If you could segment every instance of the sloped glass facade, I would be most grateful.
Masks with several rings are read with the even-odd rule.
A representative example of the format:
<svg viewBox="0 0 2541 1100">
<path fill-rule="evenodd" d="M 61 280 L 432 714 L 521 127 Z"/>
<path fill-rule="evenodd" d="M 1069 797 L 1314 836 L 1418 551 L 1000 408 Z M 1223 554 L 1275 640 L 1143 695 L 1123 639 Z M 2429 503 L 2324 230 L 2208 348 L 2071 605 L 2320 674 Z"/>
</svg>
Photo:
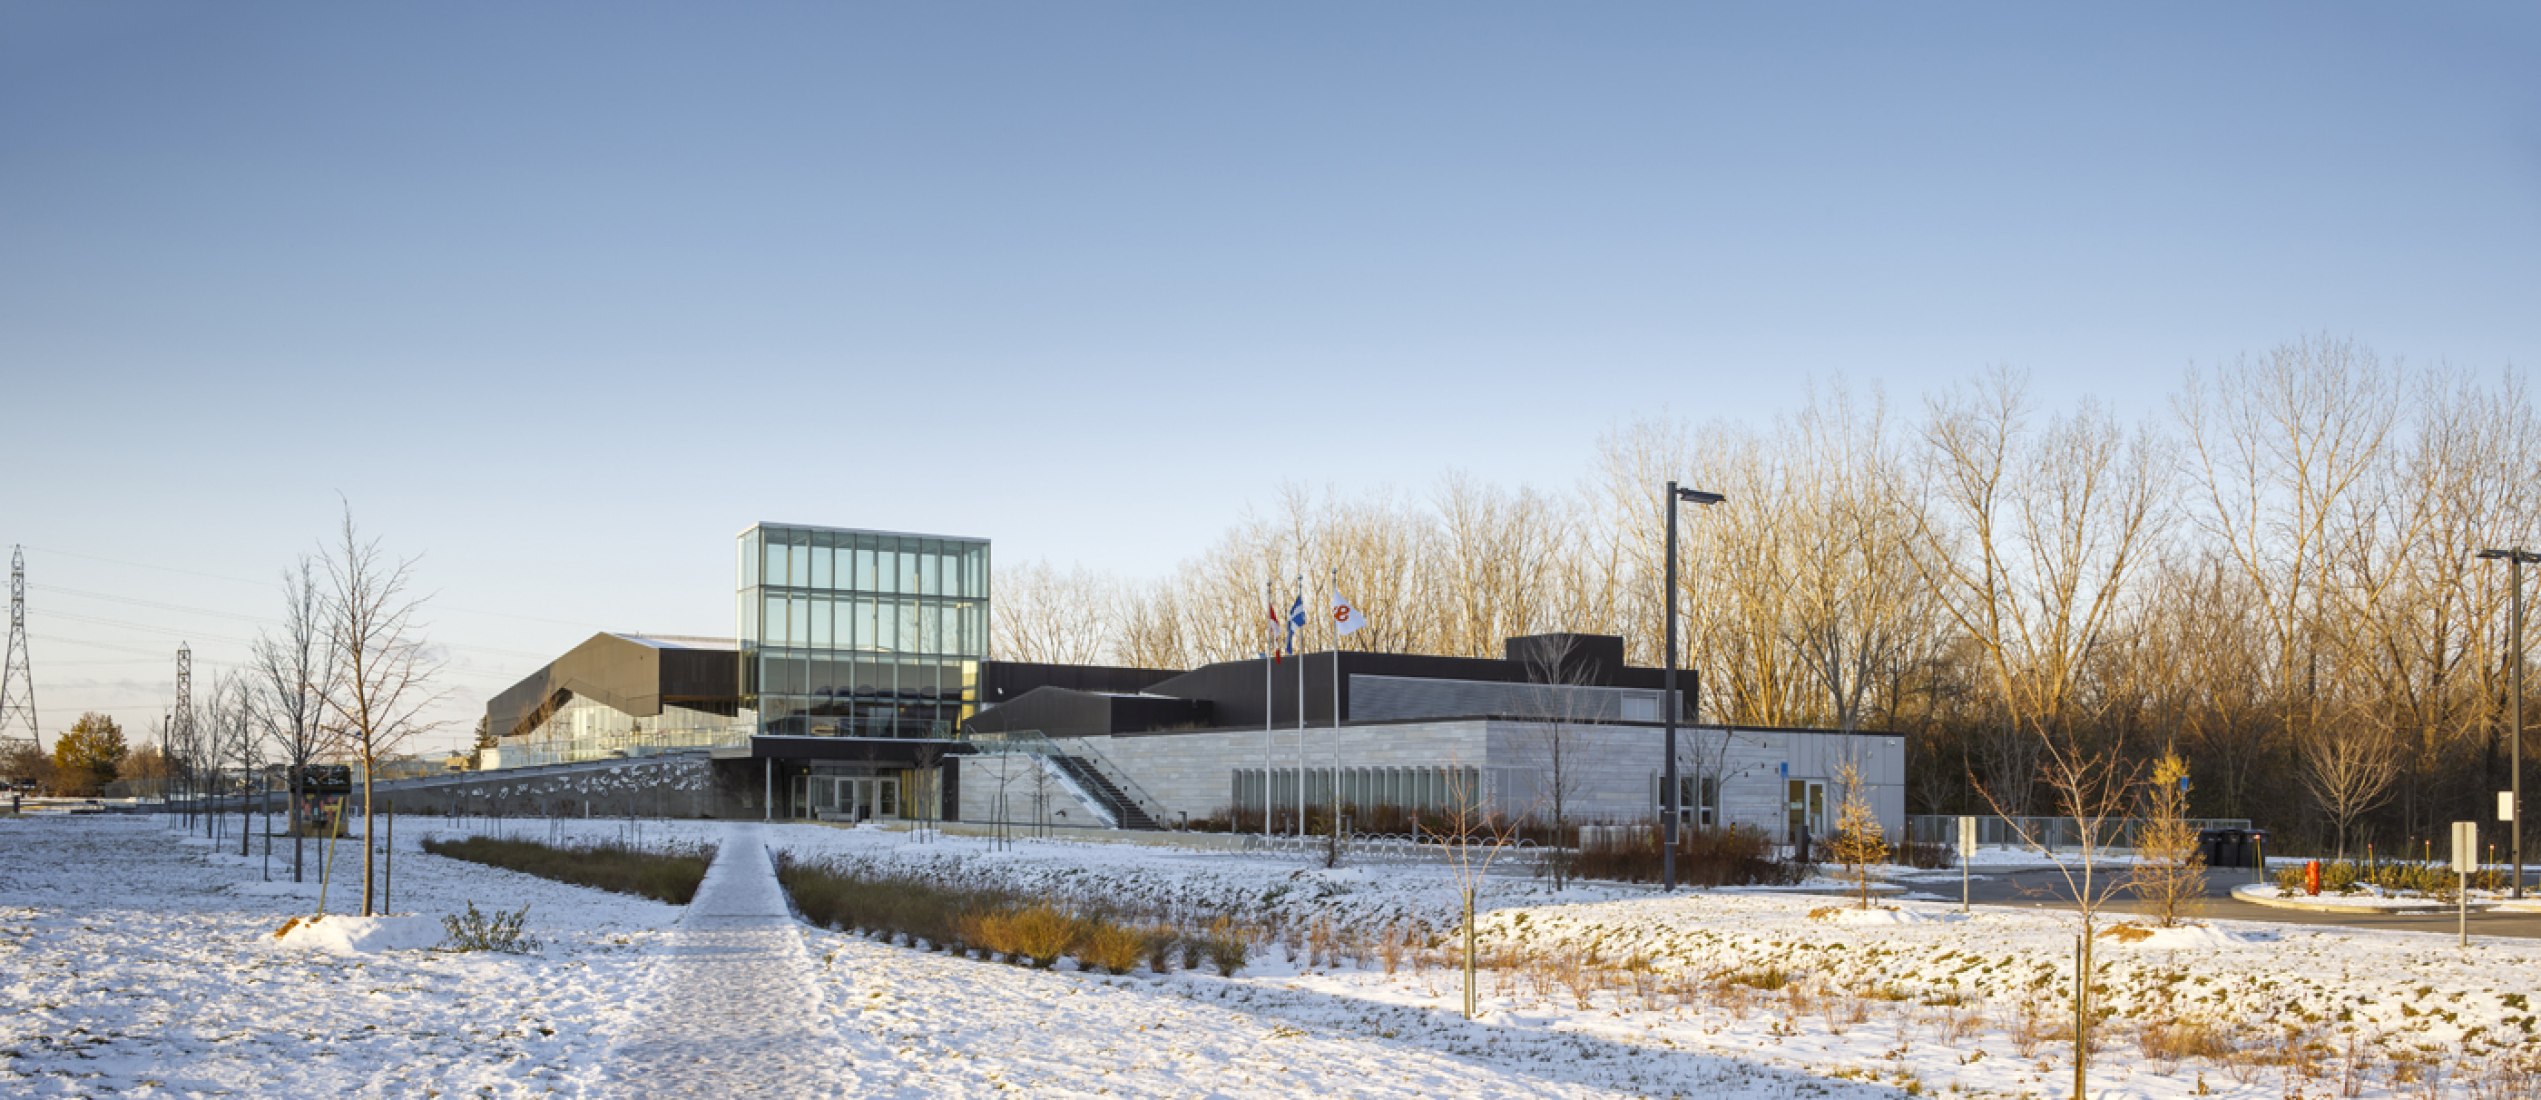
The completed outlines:
<svg viewBox="0 0 2541 1100">
<path fill-rule="evenodd" d="M 738 631 L 741 650 L 742 706 L 756 710 L 758 729 L 764 734 L 890 738 L 950 737 L 975 711 L 980 699 L 979 670 L 988 645 L 990 544 L 985 540 L 761 523 L 739 536 Z"/>
</svg>

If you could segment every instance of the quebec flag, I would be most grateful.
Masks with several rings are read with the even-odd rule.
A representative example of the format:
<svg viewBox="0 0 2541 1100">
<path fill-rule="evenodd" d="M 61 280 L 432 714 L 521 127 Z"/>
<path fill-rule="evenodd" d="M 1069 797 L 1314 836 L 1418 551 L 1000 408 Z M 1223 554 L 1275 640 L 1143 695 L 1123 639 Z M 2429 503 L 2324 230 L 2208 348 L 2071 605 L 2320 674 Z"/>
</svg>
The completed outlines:
<svg viewBox="0 0 2541 1100">
<path fill-rule="evenodd" d="M 1339 635 L 1347 636 L 1362 628 L 1365 624 L 1364 616 L 1344 597 L 1336 591 L 1333 595 L 1333 600 L 1331 613 L 1335 629 Z"/>
</svg>

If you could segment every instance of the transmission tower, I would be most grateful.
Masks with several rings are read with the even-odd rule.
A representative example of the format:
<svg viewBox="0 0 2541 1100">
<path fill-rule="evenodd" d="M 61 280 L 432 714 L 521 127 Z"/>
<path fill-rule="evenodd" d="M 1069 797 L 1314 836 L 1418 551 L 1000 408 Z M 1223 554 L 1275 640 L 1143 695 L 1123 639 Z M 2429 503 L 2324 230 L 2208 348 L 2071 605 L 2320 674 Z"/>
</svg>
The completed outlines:
<svg viewBox="0 0 2541 1100">
<path fill-rule="evenodd" d="M 190 644 L 181 643 L 176 656 L 176 676 L 172 731 L 162 748 L 173 771 L 190 796 L 195 791 L 193 731 L 192 711 L 190 706 L 191 676 Z M 188 800 L 186 814 L 189 828 L 195 816 L 193 802 Z"/>
<path fill-rule="evenodd" d="M 193 716 L 190 705 L 191 683 L 191 667 L 190 644 L 181 643 L 176 656 L 175 705 L 175 742 L 191 751 L 194 731 Z"/>
<path fill-rule="evenodd" d="M 31 661 L 25 629 L 25 579 L 22 547 L 13 547 L 10 583 L 9 632 L 7 642 L 5 670 L 0 672 L 0 749 L 13 748 L 21 739 L 42 751 L 31 673 Z M 23 736 L 18 735 L 14 728 L 22 719 L 24 727 Z"/>
</svg>

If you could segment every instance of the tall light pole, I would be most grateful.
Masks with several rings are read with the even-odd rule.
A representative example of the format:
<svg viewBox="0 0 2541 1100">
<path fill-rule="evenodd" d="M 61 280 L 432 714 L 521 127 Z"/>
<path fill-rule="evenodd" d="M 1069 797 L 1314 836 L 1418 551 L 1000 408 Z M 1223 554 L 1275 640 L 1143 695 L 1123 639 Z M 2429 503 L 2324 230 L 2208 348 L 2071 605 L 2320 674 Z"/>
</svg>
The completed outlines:
<svg viewBox="0 0 2541 1100">
<path fill-rule="evenodd" d="M 2522 709 L 2524 696 L 2523 671 L 2525 656 L 2522 638 L 2523 604 L 2522 565 L 2541 561 L 2541 554 L 2518 548 L 2508 549 L 2481 549 L 2476 557 L 2486 560 L 2504 559 L 2509 562 L 2511 594 L 2510 648 L 2513 656 L 2511 677 L 2512 707 L 2512 729 L 2510 745 L 2510 847 L 2513 866 L 2512 898 L 2523 898 L 2522 814 L 2520 752 L 2524 734 Z"/>
<path fill-rule="evenodd" d="M 1665 757 L 1662 790 L 1662 852 L 1663 890 L 1672 891 L 1676 885 L 1675 855 L 1678 844 L 1680 787 L 1676 733 L 1680 697 L 1676 688 L 1677 652 L 1677 552 L 1678 504 L 1718 505 L 1728 499 L 1722 494 L 1682 488 L 1672 479 L 1666 485 L 1665 645 L 1663 679 L 1664 749 Z"/>
</svg>

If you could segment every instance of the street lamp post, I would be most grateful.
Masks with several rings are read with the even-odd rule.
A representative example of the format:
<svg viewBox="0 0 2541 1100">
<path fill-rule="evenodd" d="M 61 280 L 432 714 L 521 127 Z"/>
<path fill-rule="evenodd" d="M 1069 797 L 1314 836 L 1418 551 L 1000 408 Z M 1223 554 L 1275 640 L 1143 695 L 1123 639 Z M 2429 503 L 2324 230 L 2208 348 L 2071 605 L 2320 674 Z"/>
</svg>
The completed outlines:
<svg viewBox="0 0 2541 1100">
<path fill-rule="evenodd" d="M 1724 494 L 1682 488 L 1672 479 L 1666 484 L 1665 625 L 1665 648 L 1663 674 L 1664 751 L 1665 755 L 1662 788 L 1662 854 L 1663 890 L 1672 891 L 1676 885 L 1675 855 L 1678 844 L 1680 809 L 1680 787 L 1676 733 L 1680 697 L 1676 688 L 1677 652 L 1677 548 L 1678 507 L 1680 503 L 1715 505 L 1726 501 Z"/>
<path fill-rule="evenodd" d="M 2511 592 L 2510 647 L 2513 657 L 2511 676 L 2512 722 L 2510 749 L 2510 852 L 2514 869 L 2511 891 L 2512 898 L 2523 899 L 2522 813 L 2520 752 L 2523 739 L 2523 668 L 2525 661 L 2522 634 L 2523 616 L 2521 570 L 2524 563 L 2541 562 L 2541 554 L 2518 548 L 2507 549 L 2481 549 L 2476 557 L 2486 560 L 2504 559 L 2509 562 Z"/>
</svg>

